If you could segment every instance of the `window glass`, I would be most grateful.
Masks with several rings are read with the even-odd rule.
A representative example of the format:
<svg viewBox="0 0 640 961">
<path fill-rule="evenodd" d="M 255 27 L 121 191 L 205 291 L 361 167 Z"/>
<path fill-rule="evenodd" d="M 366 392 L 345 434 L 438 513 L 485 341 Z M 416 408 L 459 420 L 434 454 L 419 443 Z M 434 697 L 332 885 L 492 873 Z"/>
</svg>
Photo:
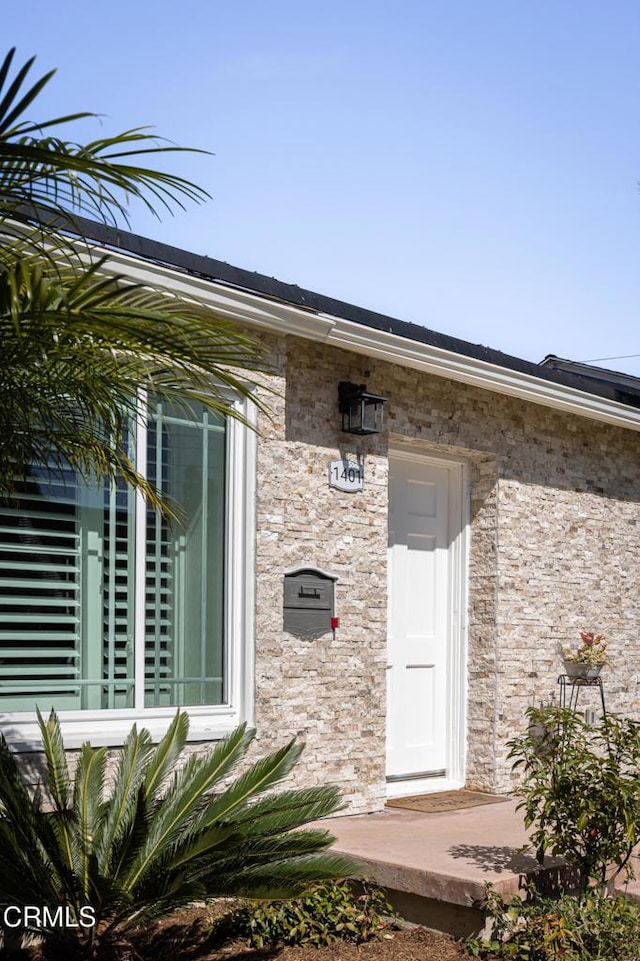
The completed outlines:
<svg viewBox="0 0 640 961">
<path fill-rule="evenodd" d="M 170 520 L 156 512 L 147 511 L 146 569 L 145 706 L 220 704 L 224 699 L 223 615 L 224 559 L 224 425 L 202 407 L 186 412 L 176 407 L 158 404 L 149 432 L 148 455 L 148 476 L 176 509 L 178 517 Z"/>
<path fill-rule="evenodd" d="M 145 446 L 149 477 L 173 503 L 178 519 L 170 519 L 146 509 L 145 544 L 136 544 L 136 496 L 122 484 L 103 488 L 85 483 L 70 471 L 58 470 L 51 475 L 35 466 L 17 488 L 15 497 L 0 503 L 0 711 L 73 710 L 209 705 L 225 703 L 224 610 L 225 424 L 199 404 L 179 408 L 153 403 L 148 426 L 139 431 L 138 448 Z M 136 704 L 135 662 L 144 663 L 144 682 Z M 136 577 L 136 558 L 144 558 L 144 576 Z M 136 623 L 144 622 L 144 635 L 136 638 Z"/>
</svg>

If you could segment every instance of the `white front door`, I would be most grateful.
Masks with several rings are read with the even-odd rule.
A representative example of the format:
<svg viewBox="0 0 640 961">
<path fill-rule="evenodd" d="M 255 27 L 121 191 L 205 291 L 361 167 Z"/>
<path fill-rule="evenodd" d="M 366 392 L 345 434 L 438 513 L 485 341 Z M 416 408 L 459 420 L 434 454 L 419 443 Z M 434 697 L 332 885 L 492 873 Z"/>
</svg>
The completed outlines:
<svg viewBox="0 0 640 961">
<path fill-rule="evenodd" d="M 462 528 L 462 470 L 459 464 L 436 461 L 409 454 L 395 454 L 390 459 L 389 502 L 388 582 L 389 594 L 387 688 L 387 775 L 392 793 L 413 793 L 417 781 L 425 781 L 421 788 L 460 778 L 460 745 L 453 741 L 463 733 L 452 708 L 461 679 L 460 634 L 460 543 Z"/>
</svg>

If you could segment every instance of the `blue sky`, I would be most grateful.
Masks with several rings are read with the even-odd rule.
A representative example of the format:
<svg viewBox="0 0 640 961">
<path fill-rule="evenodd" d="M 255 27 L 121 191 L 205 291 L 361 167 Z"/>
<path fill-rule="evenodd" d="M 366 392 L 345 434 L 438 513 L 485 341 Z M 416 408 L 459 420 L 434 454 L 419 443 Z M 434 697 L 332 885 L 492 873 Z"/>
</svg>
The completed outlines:
<svg viewBox="0 0 640 961">
<path fill-rule="evenodd" d="M 28 8 L 14 3 L 2 13 L 7 47 L 16 45 L 20 61 L 36 53 L 38 73 L 57 67 L 58 73 L 31 113 L 33 120 L 84 109 L 104 114 L 102 122 L 81 130 L 85 139 L 148 123 L 176 143 L 211 150 L 214 156 L 178 156 L 171 168 L 208 188 L 214 200 L 158 222 L 139 210 L 132 211 L 133 229 L 138 233 L 535 361 L 550 353 L 581 360 L 640 353 L 640 5 L 634 0 L 431 0 L 290 2 L 286 0 L 181 0 L 116 0 L 98 5 L 81 0 L 30 0 Z M 601 364 L 640 375 L 640 357 Z"/>
</svg>

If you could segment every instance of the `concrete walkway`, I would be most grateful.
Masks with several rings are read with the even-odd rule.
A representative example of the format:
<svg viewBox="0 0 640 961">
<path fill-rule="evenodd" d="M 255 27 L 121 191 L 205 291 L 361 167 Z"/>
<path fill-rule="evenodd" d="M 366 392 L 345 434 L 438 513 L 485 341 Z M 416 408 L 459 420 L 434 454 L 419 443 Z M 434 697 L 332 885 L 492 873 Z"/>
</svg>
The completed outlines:
<svg viewBox="0 0 640 961">
<path fill-rule="evenodd" d="M 521 890 L 523 877 L 538 873 L 542 870 L 531 853 L 523 853 L 520 848 L 528 842 L 521 812 L 515 812 L 516 801 L 509 799 L 503 802 L 448 812 L 427 814 L 394 808 L 379 814 L 334 818 L 325 824 L 336 838 L 334 849 L 359 859 L 363 863 L 366 874 L 391 891 L 391 899 L 404 917 L 459 936 L 479 930 L 483 923 L 480 907 L 487 881 L 507 897 Z M 556 876 L 561 863 L 561 859 L 546 859 L 544 873 L 547 880 Z"/>
</svg>

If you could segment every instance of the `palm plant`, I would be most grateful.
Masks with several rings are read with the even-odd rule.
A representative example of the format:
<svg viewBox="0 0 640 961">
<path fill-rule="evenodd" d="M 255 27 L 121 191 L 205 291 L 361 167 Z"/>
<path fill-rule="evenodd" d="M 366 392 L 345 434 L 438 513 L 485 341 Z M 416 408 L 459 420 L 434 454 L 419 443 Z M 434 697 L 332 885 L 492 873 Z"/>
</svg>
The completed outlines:
<svg viewBox="0 0 640 961">
<path fill-rule="evenodd" d="M 109 224 L 126 219 L 129 198 L 139 198 L 153 213 L 207 198 L 206 192 L 179 176 L 141 166 L 139 161 L 181 149 L 158 141 L 142 127 L 83 145 L 56 136 L 58 129 L 96 115 L 83 113 L 35 122 L 25 116 L 55 71 L 48 73 L 30 86 L 27 79 L 34 59 L 25 63 L 11 80 L 13 49 L 0 66 L 0 399 L 0 493 L 10 491 L 15 477 L 25 477 L 32 462 L 55 468 L 64 463 L 97 480 L 122 476 L 157 505 L 161 500 L 129 461 L 122 442 L 124 418 L 138 414 L 137 398 L 140 387 L 185 403 L 196 399 L 218 412 L 239 417 L 229 395 L 255 400 L 256 373 L 265 369 L 260 347 L 203 306 L 172 294 L 135 285 L 113 270 L 107 256 L 97 256 L 82 239 L 80 214 L 88 214 Z"/>
<path fill-rule="evenodd" d="M 25 114 L 56 73 L 53 69 L 28 88 L 27 83 L 35 58 L 29 60 L 18 69 L 14 78 L 10 77 L 16 48 L 9 51 L 0 67 L 0 209 L 4 216 L 20 212 L 41 226 L 52 216 L 60 224 L 72 225 L 74 212 L 116 225 L 121 217 L 127 222 L 129 198 L 138 198 L 153 214 L 158 215 L 158 207 L 170 212 L 175 205 L 183 207 L 185 201 L 201 202 L 209 197 L 205 190 L 179 176 L 133 163 L 135 159 L 185 151 L 160 139 L 143 127 L 125 131 L 113 137 L 101 138 L 84 145 L 52 135 L 51 131 L 65 130 L 68 124 L 98 117 L 90 112 L 79 112 L 52 119 L 36 121 L 25 118 Z"/>
<path fill-rule="evenodd" d="M 51 265 L 46 258 L 15 243 L 0 250 L 0 492 L 12 490 L 14 477 L 26 477 L 30 464 L 48 465 L 51 470 L 67 465 L 87 478 L 123 478 L 144 493 L 154 507 L 163 502 L 130 460 L 123 442 L 126 421 L 141 415 L 141 387 L 185 404 L 195 400 L 224 415 L 238 416 L 230 398 L 251 395 L 251 380 L 238 370 L 261 367 L 261 353 L 256 344 L 202 307 L 104 274 L 106 257 L 80 268 L 76 263 Z"/>
<path fill-rule="evenodd" d="M 289 897 L 300 893 L 310 882 L 354 873 L 358 866 L 350 859 L 325 851 L 333 839 L 327 831 L 300 827 L 337 810 L 339 798 L 336 788 L 273 790 L 297 762 L 303 747 L 293 741 L 248 766 L 235 780 L 228 780 L 233 768 L 244 759 L 256 732 L 243 725 L 205 754 L 194 754 L 179 767 L 188 732 L 188 715 L 178 711 L 164 738 L 154 747 L 148 730 L 133 727 L 115 761 L 113 777 L 107 777 L 107 750 L 84 744 L 72 779 L 56 715 L 52 712 L 47 721 L 39 716 L 48 773 L 46 788 L 32 797 L 18 765 L 4 739 L 0 737 L 0 917 L 7 906 L 48 905 L 53 916 L 55 907 L 63 904 L 77 920 L 89 906 L 96 925 L 61 930 L 46 922 L 36 930 L 53 947 L 86 959 L 111 956 L 125 950 L 130 929 L 168 914 L 187 903 L 215 896 Z"/>
</svg>

